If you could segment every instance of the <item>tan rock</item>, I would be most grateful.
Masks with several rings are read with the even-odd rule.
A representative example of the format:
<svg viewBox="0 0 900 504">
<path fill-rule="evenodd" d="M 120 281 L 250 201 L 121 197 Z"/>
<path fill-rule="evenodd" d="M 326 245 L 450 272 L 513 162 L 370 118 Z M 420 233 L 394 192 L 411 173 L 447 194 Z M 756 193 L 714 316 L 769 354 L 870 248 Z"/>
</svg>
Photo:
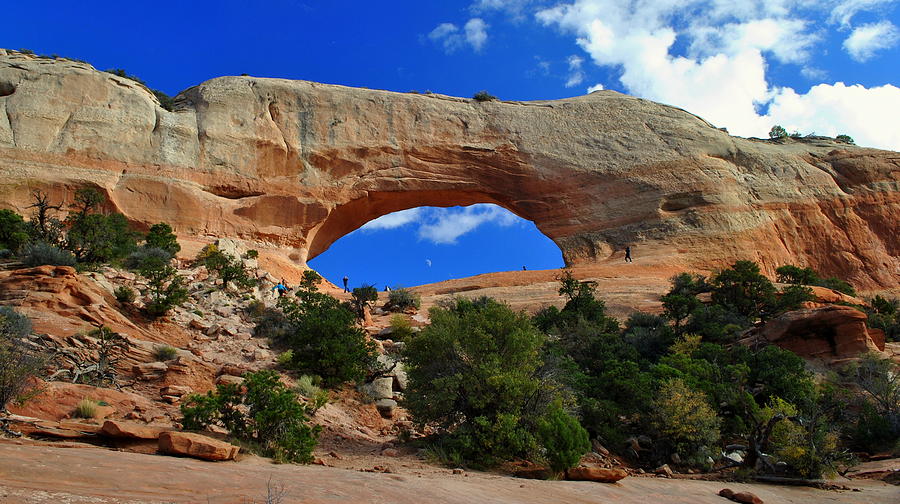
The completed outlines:
<svg viewBox="0 0 900 504">
<path fill-rule="evenodd" d="M 124 421 L 107 420 L 103 424 L 99 432 L 105 436 L 115 438 L 124 438 L 154 440 L 159 438 L 160 433 L 171 429 L 164 426 L 155 426 Z"/>
<path fill-rule="evenodd" d="M 841 144 L 822 138 L 765 141 L 733 137 L 686 111 L 609 91 L 553 101 L 479 103 L 469 99 L 430 94 L 397 93 L 280 79 L 223 76 L 189 88 L 179 95 L 174 113 L 162 109 L 153 95 L 137 83 L 67 60 L 47 60 L 10 52 L 0 56 L 0 82 L 7 91 L 4 121 L 0 121 L 0 186 L 4 206 L 26 213 L 30 188 L 45 187 L 53 198 L 69 204 L 75 186 L 92 185 L 109 195 L 109 206 L 139 223 L 169 222 L 185 242 L 185 255 L 200 245 L 194 237 L 201 235 L 260 243 L 260 265 L 296 271 L 341 237 L 379 215 L 412 207 L 496 203 L 531 221 L 559 247 L 567 264 L 592 264 L 621 259 L 624 247 L 631 243 L 636 262 L 654 259 L 685 268 L 708 269 L 755 257 L 769 275 L 781 264 L 805 264 L 825 275 L 846 278 L 859 288 L 892 288 L 900 285 L 900 192 L 895 153 Z"/>
<path fill-rule="evenodd" d="M 170 432 L 159 433 L 159 450 L 164 453 L 174 455 L 185 456 L 213 461 L 233 460 L 239 451 L 240 447 L 199 434 L 183 432 Z"/>
<path fill-rule="evenodd" d="M 607 483 L 613 483 L 627 477 L 628 473 L 623 469 L 617 469 L 594 467 L 577 467 L 566 470 L 566 479 L 577 481 L 591 481 Z"/>
</svg>

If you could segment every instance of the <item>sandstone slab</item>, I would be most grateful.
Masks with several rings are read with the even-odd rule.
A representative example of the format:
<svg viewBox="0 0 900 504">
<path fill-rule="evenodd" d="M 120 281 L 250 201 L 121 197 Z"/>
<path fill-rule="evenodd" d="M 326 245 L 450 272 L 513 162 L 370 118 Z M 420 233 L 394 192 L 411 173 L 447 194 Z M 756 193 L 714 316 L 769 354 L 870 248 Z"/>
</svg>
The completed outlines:
<svg viewBox="0 0 900 504">
<path fill-rule="evenodd" d="M 628 476 L 628 472 L 623 469 L 592 467 L 577 467 L 566 470 L 566 479 L 577 481 L 592 481 L 606 483 L 614 483 Z"/>
<path fill-rule="evenodd" d="M 159 450 L 163 453 L 202 459 L 212 461 L 218 461 L 233 460 L 238 453 L 240 448 L 229 443 L 194 433 L 168 431 L 159 434 Z"/>
</svg>

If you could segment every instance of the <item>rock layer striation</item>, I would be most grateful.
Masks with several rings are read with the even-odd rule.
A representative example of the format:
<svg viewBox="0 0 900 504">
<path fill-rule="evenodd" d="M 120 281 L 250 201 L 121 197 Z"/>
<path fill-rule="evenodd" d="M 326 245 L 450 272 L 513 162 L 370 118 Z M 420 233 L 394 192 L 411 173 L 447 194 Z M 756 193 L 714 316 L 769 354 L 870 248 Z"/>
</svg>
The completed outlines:
<svg viewBox="0 0 900 504">
<path fill-rule="evenodd" d="M 0 204 L 26 213 L 30 189 L 39 188 L 70 202 L 74 188 L 90 185 L 109 195 L 109 210 L 119 211 L 141 226 L 165 220 L 183 237 L 231 237 L 276 247 L 300 265 L 326 250 L 337 239 L 380 215 L 412 207 L 496 203 L 531 221 L 560 247 L 567 265 L 620 260 L 624 247 L 686 267 L 708 269 L 742 258 L 758 260 L 768 272 L 785 262 L 810 266 L 827 275 L 839 275 L 864 288 L 893 288 L 900 280 L 900 153 L 849 146 L 819 137 L 767 141 L 733 137 L 684 110 L 608 91 L 557 101 L 481 102 L 435 94 L 400 93 L 250 76 L 216 78 L 179 93 L 174 111 L 164 110 L 144 86 L 75 61 L 45 59 L 0 48 Z"/>
</svg>

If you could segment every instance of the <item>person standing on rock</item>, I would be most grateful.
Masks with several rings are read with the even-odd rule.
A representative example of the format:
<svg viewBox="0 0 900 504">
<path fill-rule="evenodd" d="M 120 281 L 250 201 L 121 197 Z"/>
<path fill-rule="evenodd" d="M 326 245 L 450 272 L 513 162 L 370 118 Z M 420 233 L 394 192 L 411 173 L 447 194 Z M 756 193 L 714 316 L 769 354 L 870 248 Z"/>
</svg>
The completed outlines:
<svg viewBox="0 0 900 504">
<path fill-rule="evenodd" d="M 625 253 L 625 262 L 633 262 L 631 254 L 631 250 L 630 246 L 626 246 Z"/>
<path fill-rule="evenodd" d="M 344 276 L 343 279 L 344 292 L 348 292 L 349 293 L 350 291 L 348 287 L 348 283 L 349 279 L 348 276 Z"/>
</svg>

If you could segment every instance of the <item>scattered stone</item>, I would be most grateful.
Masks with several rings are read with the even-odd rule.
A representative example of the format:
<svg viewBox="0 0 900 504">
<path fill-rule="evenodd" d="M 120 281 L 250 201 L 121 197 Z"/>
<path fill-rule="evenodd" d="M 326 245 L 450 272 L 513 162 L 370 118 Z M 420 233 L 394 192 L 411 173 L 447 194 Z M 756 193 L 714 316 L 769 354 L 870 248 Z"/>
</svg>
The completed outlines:
<svg viewBox="0 0 900 504">
<path fill-rule="evenodd" d="M 392 418 L 394 409 L 397 407 L 397 402 L 392 399 L 378 399 L 375 404 L 377 410 L 382 417 L 388 419 Z"/>
<path fill-rule="evenodd" d="M 228 375 L 221 375 L 216 378 L 215 384 L 218 385 L 223 384 L 221 385 L 228 384 L 240 385 L 244 382 L 244 378 L 238 376 Z"/>
<path fill-rule="evenodd" d="M 596 438 L 591 441 L 593 451 L 598 454 L 608 457 L 610 453 Z"/>
<path fill-rule="evenodd" d="M 719 491 L 718 495 L 739 503 L 746 504 L 764 504 L 764 501 L 754 494 L 749 492 L 735 492 L 728 488 L 726 488 Z"/>
<path fill-rule="evenodd" d="M 663 476 L 670 478 L 672 477 L 674 473 L 667 463 L 653 470 L 655 474 Z"/>
<path fill-rule="evenodd" d="M 152 362 L 148 363 L 143 363 L 132 366 L 132 371 L 136 378 L 143 380 L 150 380 L 158 378 L 166 374 L 168 367 L 166 363 L 160 362 Z"/>
<path fill-rule="evenodd" d="M 378 378 L 363 386 L 363 391 L 375 400 L 386 399 L 390 399 L 394 396 L 393 389 L 394 377 L 381 377 L 383 378 Z"/>
<path fill-rule="evenodd" d="M 388 449 L 384 449 L 381 453 L 382 456 L 391 457 L 398 457 L 399 455 L 399 451 L 393 448 L 386 448 Z"/>
<path fill-rule="evenodd" d="M 179 397 L 193 393 L 193 389 L 189 386 L 177 385 L 170 385 L 163 387 L 160 391 L 161 396 L 174 396 Z"/>
<path fill-rule="evenodd" d="M 185 456 L 213 461 L 233 460 L 239 451 L 240 447 L 195 433 L 177 432 L 170 431 L 159 433 L 159 450 L 164 453 L 174 455 Z"/>
<path fill-rule="evenodd" d="M 627 477 L 628 473 L 623 469 L 614 469 L 594 467 L 577 467 L 566 470 L 566 479 L 576 481 L 592 481 L 606 483 L 613 483 Z"/>
</svg>

